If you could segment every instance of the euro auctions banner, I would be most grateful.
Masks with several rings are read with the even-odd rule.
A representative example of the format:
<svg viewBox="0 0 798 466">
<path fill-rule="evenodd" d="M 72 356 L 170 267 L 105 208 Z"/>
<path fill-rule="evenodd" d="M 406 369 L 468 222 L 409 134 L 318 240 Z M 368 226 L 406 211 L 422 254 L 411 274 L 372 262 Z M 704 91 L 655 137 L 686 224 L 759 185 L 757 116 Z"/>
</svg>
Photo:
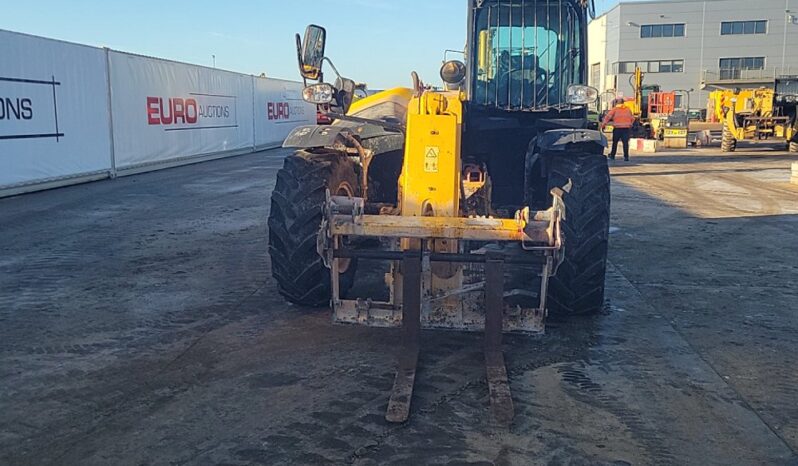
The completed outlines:
<svg viewBox="0 0 798 466">
<path fill-rule="evenodd" d="M 178 97 L 168 98 L 147 96 L 147 123 L 151 126 L 164 126 L 164 131 L 178 131 L 200 129 L 221 129 L 238 127 L 238 98 L 234 96 L 204 94 L 190 91 L 185 98 Z"/>
<path fill-rule="evenodd" d="M 111 167 L 111 149 L 105 52 L 101 49 L 0 30 L 0 188 L 20 186 L 109 171 Z"/>
<path fill-rule="evenodd" d="M 316 124 L 316 110 L 315 105 L 307 103 L 302 99 L 301 92 L 303 88 L 303 83 L 276 79 L 254 78 L 255 104 L 255 142 L 257 147 L 279 146 L 294 127 L 301 125 Z"/>
<path fill-rule="evenodd" d="M 57 140 L 65 135 L 58 129 L 57 106 L 57 89 L 61 84 L 53 75 L 50 80 L 41 80 L 0 76 L 0 88 L 3 96 L 12 96 L 0 98 L 0 120 L 3 124 L 0 128 L 0 137 L 4 140 L 22 139 L 53 138 Z"/>
<path fill-rule="evenodd" d="M 301 83 L 262 78 L 193 65 L 141 56 L 0 30 L 0 196 L 112 176 L 116 171 L 130 168 L 157 169 L 159 164 L 188 163 L 191 158 L 204 155 L 231 155 L 279 145 L 295 126 L 315 123 L 315 107 L 301 100 Z"/>
<path fill-rule="evenodd" d="M 230 72 L 180 63 L 111 51 L 109 56 L 114 136 L 114 151 L 117 168 L 121 169 L 187 157 L 253 148 L 253 119 L 253 85 L 251 77 Z"/>
</svg>

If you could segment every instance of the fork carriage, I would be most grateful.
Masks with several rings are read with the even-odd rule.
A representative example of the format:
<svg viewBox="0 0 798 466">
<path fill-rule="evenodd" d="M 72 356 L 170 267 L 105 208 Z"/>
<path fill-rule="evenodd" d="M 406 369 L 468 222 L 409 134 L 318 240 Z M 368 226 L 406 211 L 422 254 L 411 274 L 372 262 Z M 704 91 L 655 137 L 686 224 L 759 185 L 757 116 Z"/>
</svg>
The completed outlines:
<svg viewBox="0 0 798 466">
<path fill-rule="evenodd" d="M 549 209 L 532 213 L 527 209 L 517 212 L 515 219 L 365 215 L 365 199 L 328 195 L 325 218 L 319 237 L 319 252 L 331 269 L 333 320 L 338 323 L 361 324 L 379 327 L 402 327 L 402 346 L 400 350 L 399 365 L 386 417 L 389 422 L 402 422 L 408 419 L 420 344 L 420 329 L 485 330 L 485 360 L 491 400 L 497 420 L 506 424 L 512 420 L 513 408 L 501 346 L 503 332 L 543 333 L 544 328 L 548 282 L 562 261 L 563 240 L 560 222 L 566 217 L 560 189 L 552 191 L 553 204 Z M 340 294 L 341 261 L 365 259 L 391 261 L 391 272 L 385 275 L 392 299 L 385 302 L 368 299 L 343 299 Z M 540 281 L 538 293 L 521 289 L 505 290 L 505 264 L 536 268 Z M 378 238 L 389 247 L 377 249 L 346 248 L 347 241 L 357 237 Z M 474 242 L 488 244 L 474 251 L 465 247 Z M 483 271 L 472 266 L 481 264 Z M 451 252 L 436 252 L 444 248 Z M 536 299 L 536 306 L 528 305 Z"/>
</svg>

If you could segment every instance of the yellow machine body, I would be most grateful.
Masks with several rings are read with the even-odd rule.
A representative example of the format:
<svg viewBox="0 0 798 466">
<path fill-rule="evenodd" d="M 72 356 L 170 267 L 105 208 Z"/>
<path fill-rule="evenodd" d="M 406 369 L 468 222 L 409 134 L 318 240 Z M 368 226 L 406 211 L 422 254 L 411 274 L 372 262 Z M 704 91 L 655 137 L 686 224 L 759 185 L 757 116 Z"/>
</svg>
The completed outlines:
<svg viewBox="0 0 798 466">
<path fill-rule="evenodd" d="M 489 182 L 476 170 L 462 166 L 461 149 L 463 126 L 463 95 L 458 91 L 412 90 L 398 87 L 354 102 L 347 114 L 352 116 L 401 115 L 406 123 L 403 163 L 398 183 L 398 211 L 391 215 L 366 215 L 364 199 L 332 196 L 328 202 L 326 228 L 327 244 L 320 246 L 332 270 L 331 277 L 337 277 L 341 259 L 336 256 L 336 250 L 343 247 L 344 238 L 365 237 L 378 238 L 398 254 L 404 251 L 424 251 L 428 254 L 461 255 L 468 252 L 462 246 L 469 241 L 492 242 L 515 242 L 522 250 L 537 251 L 542 261 L 539 307 L 507 311 L 502 327 L 508 331 L 542 332 L 545 315 L 545 294 L 548 281 L 563 257 L 560 223 L 565 214 L 560 192 L 553 192 L 553 206 L 545 211 L 531 212 L 527 209 L 517 212 L 513 218 L 469 217 L 463 214 L 460 204 L 464 191 L 478 189 Z M 421 274 L 422 309 L 421 322 L 424 327 L 474 330 L 483 329 L 485 316 L 481 283 L 472 281 L 468 265 L 463 262 L 426 262 Z M 390 295 L 388 301 L 342 299 L 335 279 L 332 300 L 335 322 L 357 323 L 375 326 L 399 326 L 402 320 L 404 270 L 400 261 L 394 261 L 386 277 Z"/>
<path fill-rule="evenodd" d="M 724 141 L 723 147 L 724 151 L 735 150 L 736 142 L 742 140 L 762 140 L 791 141 L 796 134 L 796 128 L 789 117 L 781 114 L 779 107 L 775 104 L 775 90 L 768 88 L 757 88 L 759 89 L 725 90 L 713 91 L 710 95 L 710 100 L 714 109 L 716 119 L 723 123 Z"/>
<path fill-rule="evenodd" d="M 450 217 L 459 215 L 460 183 L 460 154 L 462 115 L 462 104 L 456 91 L 438 93 L 428 91 L 410 101 L 407 118 L 407 131 L 403 167 L 399 183 L 401 190 L 399 198 L 402 216 L 421 216 Z"/>
<path fill-rule="evenodd" d="M 758 89 L 742 89 L 738 90 L 724 89 L 712 91 L 710 94 L 709 99 L 712 103 L 713 110 L 718 121 L 723 121 L 728 111 L 730 110 L 737 114 L 748 113 L 755 113 L 765 115 L 772 115 L 774 108 L 774 89 L 760 88 Z"/>
<path fill-rule="evenodd" d="M 631 82 L 634 94 L 633 98 L 624 101 L 624 106 L 630 110 L 637 119 L 641 119 L 643 112 L 643 96 L 642 92 L 643 80 L 643 75 L 642 70 L 638 67 L 636 67 Z"/>
<path fill-rule="evenodd" d="M 363 115 L 371 110 L 376 112 L 380 110 L 389 114 L 398 114 L 397 116 L 404 116 L 409 102 L 413 96 L 413 90 L 406 88 L 401 87 L 390 89 L 361 98 L 354 100 L 347 113 L 350 115 L 364 117 Z"/>
<path fill-rule="evenodd" d="M 640 68 L 636 67 L 634 73 L 630 78 L 630 84 L 632 88 L 634 96 L 630 98 L 623 99 L 623 106 L 631 111 L 638 123 L 638 133 L 632 135 L 634 137 L 642 137 L 647 138 L 651 136 L 654 131 L 652 127 L 653 122 L 644 117 L 643 94 L 643 88 L 644 74 Z M 605 133 L 609 136 L 615 128 L 610 123 L 605 129 Z"/>
<path fill-rule="evenodd" d="M 542 333 L 549 303 L 562 314 L 594 314 L 603 308 L 609 218 L 610 178 L 603 152 L 607 144 L 602 134 L 584 127 L 593 89 L 585 85 L 587 17 L 593 9 L 592 0 L 560 2 L 469 0 L 468 42 L 464 60 L 445 60 L 440 73 L 444 91 L 424 84 L 416 72 L 411 73 L 412 85 L 354 99 L 357 83 L 340 75 L 325 54 L 326 29 L 309 24 L 303 37 L 296 34 L 297 56 L 305 85 L 303 99 L 328 105 L 332 126 L 308 125 L 294 129 L 282 146 L 301 149 L 286 159 L 275 186 L 269 218 L 271 268 L 282 295 L 295 304 L 319 306 L 329 299 L 335 323 L 402 328 L 399 364 L 385 417 L 390 423 L 408 420 L 419 353 L 421 328 L 484 331 L 486 378 L 496 420 L 508 426 L 514 413 L 502 348 L 503 332 Z M 385 287 L 355 286 L 358 263 L 384 274 Z M 322 66 L 326 62 L 338 76 L 334 85 L 324 81 Z M 569 221 L 574 227 L 569 251 L 564 248 L 564 231 Z M 558 268 L 567 263 L 571 272 L 556 277 Z M 566 205 L 573 206 L 572 217 L 566 218 Z"/>
<path fill-rule="evenodd" d="M 399 208 L 403 217 L 428 217 L 436 222 L 432 228 L 446 228 L 451 218 L 458 217 L 460 213 L 461 161 L 460 157 L 463 116 L 463 108 L 458 91 L 438 92 L 426 91 L 410 101 L 407 117 L 407 130 L 403 166 L 399 181 Z M 431 264 L 429 275 L 422 280 L 422 285 L 427 295 L 440 295 L 463 286 L 462 264 Z M 428 246 L 430 251 L 438 253 L 457 253 L 459 242 L 455 237 L 433 239 Z M 420 240 L 404 239 L 401 245 L 402 250 L 421 248 Z M 449 297 L 440 305 L 455 309 L 459 305 L 456 297 Z M 393 287 L 394 300 L 399 302 L 403 300 L 399 288 Z M 399 281 L 401 272 L 394 267 L 394 283 Z"/>
</svg>

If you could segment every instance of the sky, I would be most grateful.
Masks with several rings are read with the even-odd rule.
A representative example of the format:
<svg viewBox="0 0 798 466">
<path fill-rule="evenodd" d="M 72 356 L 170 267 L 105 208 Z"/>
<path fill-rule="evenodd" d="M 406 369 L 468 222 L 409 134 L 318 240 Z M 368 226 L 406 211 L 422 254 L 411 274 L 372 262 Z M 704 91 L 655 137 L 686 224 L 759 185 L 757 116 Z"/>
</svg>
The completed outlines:
<svg viewBox="0 0 798 466">
<path fill-rule="evenodd" d="M 316 23 L 327 28 L 327 55 L 343 75 L 376 89 L 410 85 L 410 71 L 418 71 L 421 79 L 436 84 L 445 49 L 463 50 L 466 40 L 466 2 L 462 0 L 232 0 L 222 1 L 196 0 L 151 1 L 71 0 L 0 0 L 0 29 L 4 29 L 74 42 L 208 66 L 213 64 L 213 54 L 218 68 L 245 73 L 287 79 L 298 79 L 294 34 L 303 31 L 307 24 Z M 598 10 L 604 11 L 618 0 L 596 0 Z"/>
</svg>

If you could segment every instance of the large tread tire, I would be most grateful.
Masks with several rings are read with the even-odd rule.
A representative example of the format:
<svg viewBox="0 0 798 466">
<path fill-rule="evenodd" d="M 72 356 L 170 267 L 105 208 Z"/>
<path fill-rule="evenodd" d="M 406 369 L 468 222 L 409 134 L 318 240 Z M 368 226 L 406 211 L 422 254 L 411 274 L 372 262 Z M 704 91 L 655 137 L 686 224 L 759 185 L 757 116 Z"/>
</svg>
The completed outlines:
<svg viewBox="0 0 798 466">
<path fill-rule="evenodd" d="M 298 151 L 285 159 L 283 168 L 277 173 L 277 182 L 271 198 L 271 206 L 268 223 L 269 227 L 269 250 L 272 274 L 278 285 L 279 293 L 292 303 L 312 307 L 320 307 L 329 305 L 331 294 L 330 270 L 326 267 L 317 251 L 317 239 L 320 229 L 327 189 L 334 195 L 338 194 L 359 195 L 359 186 L 356 165 L 346 156 L 334 151 Z M 340 291 L 342 295 L 353 285 L 356 263 L 353 259 L 345 271 L 340 274 Z"/>
<path fill-rule="evenodd" d="M 798 153 L 798 142 L 790 142 L 788 147 L 788 151 L 792 153 Z"/>
<path fill-rule="evenodd" d="M 723 152 L 733 152 L 736 150 L 737 142 L 730 130 L 726 127 L 728 126 L 724 122 L 722 131 L 721 150 Z"/>
<path fill-rule="evenodd" d="M 610 211 L 610 178 L 606 158 L 595 154 L 577 153 L 569 154 L 556 155 L 550 162 L 548 188 L 562 187 L 571 182 L 571 190 L 563 195 L 566 212 L 562 227 L 564 246 L 564 260 L 557 272 L 550 280 L 548 292 L 548 304 L 549 314 L 554 317 L 595 314 L 603 309 L 609 233 Z"/>
</svg>

